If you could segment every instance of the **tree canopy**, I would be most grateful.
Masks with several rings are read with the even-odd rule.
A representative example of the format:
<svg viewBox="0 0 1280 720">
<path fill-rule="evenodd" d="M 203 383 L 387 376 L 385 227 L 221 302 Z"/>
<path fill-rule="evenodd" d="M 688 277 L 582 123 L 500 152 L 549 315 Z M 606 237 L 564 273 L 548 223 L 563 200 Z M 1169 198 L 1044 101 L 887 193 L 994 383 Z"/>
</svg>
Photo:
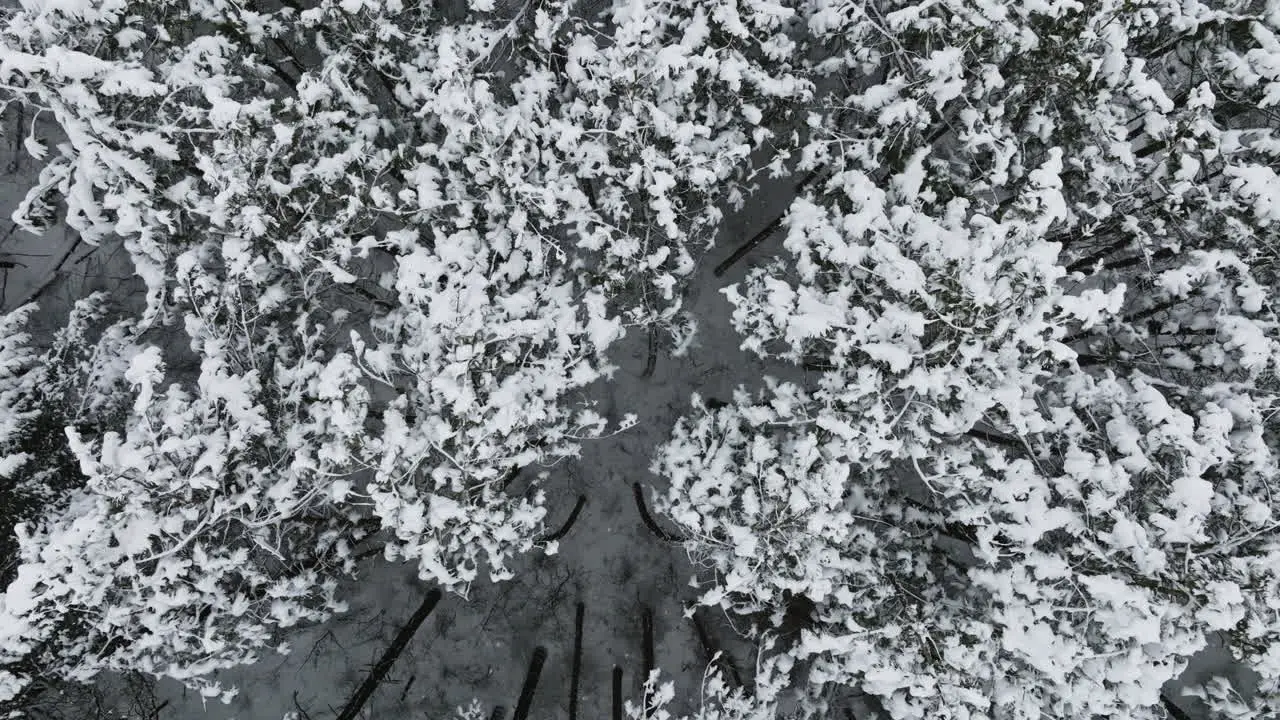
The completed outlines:
<svg viewBox="0 0 1280 720">
<path fill-rule="evenodd" d="M 0 24 L 0 96 L 55 128 L 25 128 L 24 149 L 41 168 L 13 221 L 31 233 L 62 222 L 88 244 L 119 240 L 130 255 L 145 303 L 95 295 L 78 301 L 53 339 L 29 332 L 30 304 L 0 318 L 0 709 L 17 711 L 50 678 L 84 682 L 103 670 L 144 671 L 227 698 L 215 672 L 287 647 L 290 628 L 343 610 L 338 588 L 365 550 L 417 565 L 419 576 L 464 597 L 473 582 L 509 580 L 516 556 L 554 551 L 539 480 L 593 439 L 629 428 L 634 417 L 605 418 L 590 391 L 613 376 L 610 350 L 628 331 L 649 332 L 666 353 L 684 353 L 698 328 L 683 302 L 727 213 L 743 211 L 765 177 L 791 177 L 797 193 L 777 222 L 783 247 L 724 290 L 743 350 L 797 371 L 740 387 L 729 402 L 695 400 L 652 457 L 657 511 L 676 527 L 700 577 L 700 602 L 748 619 L 762 654 L 753 686 L 739 693 L 709 675 L 707 718 L 774 716 L 784 698 L 800 713 L 826 713 L 839 691 L 869 694 L 894 718 L 1165 717 L 1162 689 L 1216 635 L 1262 679 L 1252 702 L 1218 681 L 1199 691 L 1222 717 L 1261 717 L 1280 704 L 1280 506 L 1271 486 L 1280 471 L 1278 288 L 1280 4 L 1272 0 L 712 0 L 406 2 L 402 0 L 26 0 Z M 533 481 L 521 495 L 509 483 L 522 472 Z"/>
</svg>

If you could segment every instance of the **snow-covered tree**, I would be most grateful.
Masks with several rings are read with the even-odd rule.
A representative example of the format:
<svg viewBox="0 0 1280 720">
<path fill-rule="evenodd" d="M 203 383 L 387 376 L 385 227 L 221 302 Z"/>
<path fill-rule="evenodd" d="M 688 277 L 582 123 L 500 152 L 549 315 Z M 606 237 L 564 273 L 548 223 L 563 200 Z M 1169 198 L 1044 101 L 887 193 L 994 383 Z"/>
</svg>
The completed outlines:
<svg viewBox="0 0 1280 720">
<path fill-rule="evenodd" d="M 10 679 L 44 673 L 82 679 L 106 667 L 174 676 L 215 694 L 222 690 L 203 676 L 281 643 L 283 629 L 339 609 L 334 583 L 352 570 L 351 547 L 378 528 L 388 557 L 416 561 L 421 575 L 463 594 L 484 568 L 492 579 L 508 578 L 510 558 L 532 549 L 542 532 L 542 494 L 511 495 L 505 486 L 522 467 L 554 464 L 607 426 L 579 397 L 583 388 L 612 371 L 603 354 L 627 324 L 665 327 L 682 344 L 681 283 L 715 233 L 723 202 L 740 205 L 753 184 L 752 153 L 765 147 L 813 88 L 793 67 L 794 8 L 770 3 L 620 2 L 602 12 L 573 2 L 433 4 L 354 1 L 259 2 L 32 2 L 5 16 L 0 33 L 0 89 L 58 128 L 49 138 L 30 132 L 23 146 L 44 168 L 14 219 L 37 233 L 56 214 L 88 244 L 121 237 L 148 292 L 144 314 L 119 326 L 122 412 L 88 426 L 60 417 L 47 420 L 59 459 L 74 460 L 77 489 L 57 509 L 24 518 L 21 560 L 2 607 L 11 632 Z"/>
<path fill-rule="evenodd" d="M 814 381 L 740 390 L 726 407 L 695 406 L 653 463 L 671 485 L 657 500 L 709 577 L 702 602 L 754 617 L 768 648 L 766 681 L 735 715 L 766 713 L 789 678 L 815 699 L 828 684 L 878 695 L 894 717 L 1154 716 L 1162 685 L 1216 632 L 1263 677 L 1260 702 L 1280 703 L 1275 417 L 1277 381 L 1275 122 L 1280 6 L 1269 1 L 713 0 L 532 1 L 526 2 L 31 0 L 0 25 L 0 91 L 58 129 L 22 143 L 43 166 L 15 221 L 36 232 L 57 215 L 88 244 L 120 237 L 148 294 L 142 314 L 108 319 L 99 298 L 81 305 L 51 350 L 31 345 L 24 308 L 0 320 L 0 493 L 7 528 L 0 619 L 0 698 L 19 701 L 40 674 L 80 680 L 106 668 L 172 676 L 222 695 L 210 673 L 281 645 L 288 627 L 338 611 L 337 582 L 354 571 L 353 546 L 371 540 L 451 591 L 511 575 L 511 559 L 538 546 L 545 510 L 537 479 L 522 497 L 506 487 L 522 468 L 550 468 L 608 429 L 584 391 L 612 371 L 606 353 L 628 326 L 658 328 L 684 346 L 681 293 L 726 209 L 741 209 L 761 171 L 806 177 L 783 222 L 786 254 L 727 291 L 746 350 L 806 366 Z M 1230 691 L 1213 683 L 1201 692 L 1224 713 L 1243 713 Z"/>
<path fill-rule="evenodd" d="M 1000 4 L 959 2 L 831 4 L 812 15 L 808 28 L 825 47 L 844 50 L 835 64 L 851 89 L 818 116 L 801 165 L 819 174 L 785 217 L 787 254 L 727 291 L 747 350 L 804 364 L 816 373 L 806 387 L 778 383 L 760 397 L 741 392 L 727 408 L 694 410 L 659 454 L 654 469 L 672 483 L 657 506 L 685 530 L 692 555 L 713 570 L 702 601 L 738 612 L 768 611 L 780 623 L 790 596 L 804 592 L 816 607 L 806 629 L 774 655 L 781 671 L 802 670 L 810 687 L 843 683 L 879 696 L 893 717 L 1161 717 L 1161 688 L 1214 633 L 1224 633 L 1236 657 L 1263 676 L 1257 707 L 1274 707 L 1280 680 L 1276 528 L 1274 406 L 1278 319 L 1268 299 L 1275 292 L 1270 71 L 1280 13 L 1268 5 L 1143 2 Z M 1228 712 L 1229 693 L 1209 692 Z"/>
<path fill-rule="evenodd" d="M 63 329 L 43 348 L 36 346 L 28 328 L 35 306 L 24 306 L 4 315 L 0 325 L 0 406 L 6 409 L 4 423 L 0 430 L 0 448 L 3 452 L 0 475 L 5 481 L 0 487 L 0 516 L 4 534 L 0 538 L 0 576 L 7 585 L 19 562 L 14 526 L 39 519 L 42 513 L 61 504 L 67 492 L 83 483 L 76 460 L 65 441 L 64 428 L 70 426 L 83 429 L 108 427 L 127 410 L 126 387 L 118 358 L 128 343 L 127 323 L 101 326 L 106 316 L 107 298 L 96 294 L 77 303 Z"/>
<path fill-rule="evenodd" d="M 0 600 L 0 634 L 3 638 L 1 706 L 20 707 L 26 694 L 51 680 L 86 680 L 102 669 L 138 671 L 190 681 L 209 694 L 219 695 L 219 685 L 201 679 L 217 668 L 253 660 L 264 646 L 281 645 L 281 630 L 302 621 L 320 619 L 341 606 L 334 596 L 339 573 L 350 571 L 355 514 L 323 501 L 334 492 L 333 470 L 347 471 L 339 454 L 327 451 L 348 441 L 339 423 L 288 396 L 340 391 L 342 400 L 329 403 L 335 419 L 361 411 L 360 375 L 349 362 L 314 366 L 309 374 L 297 373 L 294 387 L 264 388 L 257 371 L 238 372 L 221 346 L 210 337 L 195 382 L 160 387 L 166 375 L 161 349 L 146 342 L 142 329 L 131 319 L 109 324 L 96 340 L 86 330 L 102 316 L 101 297 L 82 302 L 53 346 L 22 377 L 25 392 L 14 399 L 24 426 L 5 439 L 5 485 L 38 507 L 17 516 L 18 564 Z M 307 437 L 320 458 L 309 463 L 304 453 L 289 454 L 289 444 L 301 445 Z"/>
</svg>

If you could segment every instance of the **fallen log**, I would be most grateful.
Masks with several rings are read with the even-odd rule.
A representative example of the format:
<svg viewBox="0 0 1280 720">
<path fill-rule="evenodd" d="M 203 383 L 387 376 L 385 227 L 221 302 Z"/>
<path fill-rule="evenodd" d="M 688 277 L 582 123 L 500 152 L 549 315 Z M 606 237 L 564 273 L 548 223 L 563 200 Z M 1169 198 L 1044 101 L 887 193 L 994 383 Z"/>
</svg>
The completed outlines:
<svg viewBox="0 0 1280 720">
<path fill-rule="evenodd" d="M 650 328 L 648 335 L 646 362 L 645 366 L 640 376 L 643 380 L 652 376 L 656 366 L 657 352 L 657 330 L 654 328 Z"/>
<path fill-rule="evenodd" d="M 580 675 L 582 659 L 582 646 L 585 606 L 583 602 L 578 602 L 576 607 L 575 618 L 574 642 L 571 672 L 569 707 L 569 720 L 577 720 L 577 716 L 580 682 Z"/>
<path fill-rule="evenodd" d="M 654 640 L 653 617 L 652 610 L 645 606 L 642 610 L 642 647 L 644 692 L 642 696 L 644 717 L 648 718 L 651 714 L 651 700 L 648 684 L 656 667 L 656 657 Z"/>
<path fill-rule="evenodd" d="M 742 679 L 736 664 L 728 654 L 724 653 L 706 628 L 701 612 L 695 610 L 692 619 L 700 643 L 706 655 L 708 664 L 715 662 L 721 666 L 722 671 L 727 672 L 729 680 L 737 687 L 743 687 Z"/>
<path fill-rule="evenodd" d="M 547 656 L 547 651 L 539 645 L 534 652 L 528 670 L 513 716 L 513 720 L 527 720 L 539 677 Z"/>
<path fill-rule="evenodd" d="M 557 541 L 563 538 L 569 531 L 578 517 L 586 502 L 586 495 L 580 495 L 577 500 L 575 505 L 564 524 L 559 529 L 552 533 L 541 537 L 538 541 L 543 543 L 548 542 Z"/>
<path fill-rule="evenodd" d="M 755 248 L 774 234 L 780 227 L 786 216 L 785 212 L 772 221 L 746 242 L 741 245 L 727 258 L 714 268 L 713 273 L 716 277 L 721 277 L 735 264 Z M 795 191 L 798 195 L 819 175 L 819 169 L 813 169 L 795 187 Z"/>
<path fill-rule="evenodd" d="M 623 720 L 622 675 L 622 669 L 618 666 L 614 666 L 612 676 L 612 720 Z"/>
<path fill-rule="evenodd" d="M 666 542 L 682 542 L 683 539 L 678 536 L 663 530 L 656 522 L 649 511 L 643 495 L 643 490 L 641 484 L 637 482 L 633 484 L 633 492 L 635 501 L 642 520 L 647 527 L 660 539 Z"/>
<path fill-rule="evenodd" d="M 441 598 L 442 592 L 438 589 L 433 589 L 427 595 L 423 602 L 397 634 L 393 641 L 337 717 L 337 720 L 354 720 L 384 679 L 398 658 L 408 645 L 419 628 L 431 613 Z"/>
</svg>

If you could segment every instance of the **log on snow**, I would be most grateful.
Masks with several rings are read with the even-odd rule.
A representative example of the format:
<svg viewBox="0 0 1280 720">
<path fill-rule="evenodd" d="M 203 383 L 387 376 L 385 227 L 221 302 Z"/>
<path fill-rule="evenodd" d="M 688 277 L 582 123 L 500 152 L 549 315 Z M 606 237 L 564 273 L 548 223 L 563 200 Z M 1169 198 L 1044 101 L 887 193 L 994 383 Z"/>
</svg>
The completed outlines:
<svg viewBox="0 0 1280 720">
<path fill-rule="evenodd" d="M 559 529 L 552 533 L 539 538 L 538 542 L 546 542 L 557 541 L 563 538 L 569 531 L 577 519 L 587 500 L 586 495 L 579 495 L 574 507 L 566 521 Z"/>
<path fill-rule="evenodd" d="M 534 652 L 528 670 L 513 716 L 513 720 L 527 720 L 538 681 L 547 656 L 547 651 L 539 645 Z"/>
<path fill-rule="evenodd" d="M 682 538 L 664 530 L 658 525 L 649 511 L 643 495 L 643 489 L 640 483 L 633 483 L 633 492 L 635 501 L 642 520 L 647 527 L 660 539 L 667 542 L 681 542 Z"/>
<path fill-rule="evenodd" d="M 433 589 L 427 595 L 423 602 L 397 634 L 393 641 L 375 665 L 370 673 L 338 715 L 336 720 L 354 720 L 388 673 L 398 658 L 408 645 L 419 628 L 431 613 L 441 598 L 442 592 L 438 589 Z"/>
<path fill-rule="evenodd" d="M 614 666 L 612 676 L 612 720 L 623 720 L 622 677 L 623 673 L 621 667 Z"/>
<path fill-rule="evenodd" d="M 577 715 L 582 657 L 582 647 L 585 606 L 581 601 L 576 604 L 575 619 L 574 642 L 572 661 L 569 706 L 569 720 L 577 720 Z"/>
</svg>

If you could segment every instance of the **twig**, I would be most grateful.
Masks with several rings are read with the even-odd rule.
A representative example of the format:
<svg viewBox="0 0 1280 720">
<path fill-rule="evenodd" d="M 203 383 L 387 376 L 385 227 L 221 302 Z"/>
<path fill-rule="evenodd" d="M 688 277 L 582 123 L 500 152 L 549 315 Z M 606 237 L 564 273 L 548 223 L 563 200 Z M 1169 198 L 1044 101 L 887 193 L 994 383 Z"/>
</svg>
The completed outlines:
<svg viewBox="0 0 1280 720">
<path fill-rule="evenodd" d="M 416 675 L 411 675 L 410 679 L 409 679 L 401 693 L 399 698 L 399 702 L 403 703 L 414 682 L 416 679 Z"/>
<path fill-rule="evenodd" d="M 338 715 L 337 720 L 354 720 L 407 646 L 421 625 L 431 613 L 441 598 L 442 592 L 438 589 L 432 589 L 423 602 L 397 634 L 393 641 L 376 664 L 368 676 Z"/>
</svg>

